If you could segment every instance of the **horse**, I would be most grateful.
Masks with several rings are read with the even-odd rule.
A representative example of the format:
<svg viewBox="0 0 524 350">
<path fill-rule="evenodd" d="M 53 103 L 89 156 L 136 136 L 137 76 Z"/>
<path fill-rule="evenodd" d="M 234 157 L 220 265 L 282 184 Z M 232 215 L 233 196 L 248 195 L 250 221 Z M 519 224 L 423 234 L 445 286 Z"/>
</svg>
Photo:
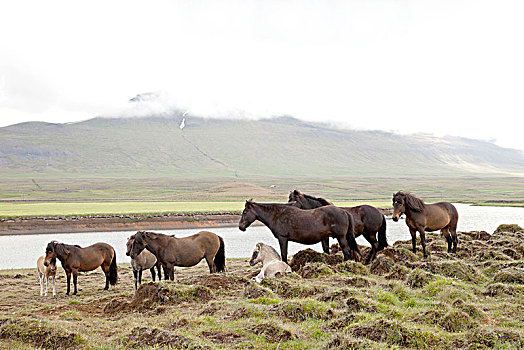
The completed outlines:
<svg viewBox="0 0 524 350">
<path fill-rule="evenodd" d="M 456 229 L 458 220 L 458 213 L 455 207 L 449 202 L 440 202 L 432 204 L 427 204 L 421 199 L 416 197 L 408 192 L 399 191 L 393 195 L 393 221 L 397 222 L 402 214 L 406 213 L 406 223 L 409 229 L 412 239 L 413 252 L 416 253 L 416 232 L 419 231 L 424 259 L 427 259 L 425 239 L 425 231 L 432 231 L 441 230 L 448 244 L 448 253 L 456 253 L 458 241 Z"/>
<path fill-rule="evenodd" d="M 64 268 L 67 278 L 67 290 L 66 295 L 69 295 L 70 289 L 71 273 L 73 277 L 74 290 L 73 295 L 77 295 L 77 277 L 79 272 L 84 272 L 91 271 L 99 267 L 101 267 L 106 277 L 106 281 L 104 290 L 109 290 L 109 284 L 115 286 L 118 280 L 118 276 L 116 260 L 116 253 L 113 247 L 105 243 L 96 243 L 90 246 L 83 248 L 77 245 L 70 245 L 51 241 L 46 248 L 46 253 L 44 261 L 44 266 L 49 266 L 52 261 L 57 259 L 61 261 L 62 267 Z"/>
<path fill-rule="evenodd" d="M 329 247 L 326 243 L 326 239 L 330 236 L 337 239 L 340 245 L 344 255 L 344 260 L 349 260 L 350 256 L 350 249 L 356 252 L 360 255 L 359 247 L 356 243 L 353 231 L 354 225 L 352 216 L 343 210 L 335 206 L 331 205 L 309 210 L 304 210 L 288 204 L 264 203 L 257 203 L 252 200 L 247 200 L 239 222 L 239 229 L 244 232 L 255 220 L 259 220 L 269 228 L 279 243 L 283 262 L 287 262 L 288 241 L 296 242 L 309 245 L 321 242 L 324 252 L 329 253 Z"/>
<path fill-rule="evenodd" d="M 386 221 L 384 215 L 375 207 L 368 205 L 362 205 L 353 207 L 340 207 L 353 216 L 354 224 L 354 228 L 355 238 L 361 235 L 371 244 L 371 250 L 365 260 L 365 264 L 369 264 L 375 257 L 377 252 L 388 246 L 386 235 Z M 328 205 L 332 205 L 332 203 L 323 198 L 311 196 L 300 192 L 299 190 L 290 191 L 288 203 L 302 209 L 312 209 Z M 327 237 L 325 242 L 323 242 L 323 246 L 329 246 L 329 237 Z"/>
<path fill-rule="evenodd" d="M 136 234 L 130 250 L 130 257 L 134 259 L 145 249 L 154 254 L 160 263 L 168 273 L 169 280 L 174 280 L 174 266 L 190 267 L 195 265 L 205 258 L 209 267 L 210 273 L 223 272 L 225 269 L 225 248 L 223 239 L 214 233 L 207 231 L 201 231 L 194 235 L 183 238 L 179 238 L 158 233 L 143 231 L 138 231 Z"/>
<path fill-rule="evenodd" d="M 53 296 L 56 296 L 55 282 L 56 274 L 56 260 L 51 260 L 48 266 L 44 266 L 44 262 L 45 256 L 40 256 L 37 261 L 37 268 L 39 276 L 40 290 L 40 296 L 47 296 L 49 282 L 49 278 L 51 278 L 53 290 Z M 44 280 L 45 282 L 45 295 L 44 292 Z"/>
<path fill-rule="evenodd" d="M 276 250 L 272 247 L 259 242 L 257 243 L 250 260 L 250 266 L 254 266 L 260 262 L 263 267 L 259 274 L 251 279 L 259 283 L 265 278 L 270 277 L 274 277 L 278 274 L 283 274 L 287 273 L 292 272 L 291 267 L 286 263 L 282 261 L 280 256 Z"/>
<path fill-rule="evenodd" d="M 135 292 L 137 289 L 137 287 L 141 285 L 142 273 L 143 270 L 149 269 L 151 273 L 153 282 L 155 280 L 156 275 L 155 270 L 155 266 L 158 271 L 158 276 L 159 282 L 161 279 L 161 269 L 160 265 L 157 261 L 156 257 L 150 252 L 144 249 L 140 254 L 133 259 L 131 259 L 131 265 L 133 269 L 135 288 Z M 126 245 L 127 248 L 126 253 L 127 256 L 130 256 L 131 247 L 134 240 L 134 234 L 128 238 Z"/>
</svg>

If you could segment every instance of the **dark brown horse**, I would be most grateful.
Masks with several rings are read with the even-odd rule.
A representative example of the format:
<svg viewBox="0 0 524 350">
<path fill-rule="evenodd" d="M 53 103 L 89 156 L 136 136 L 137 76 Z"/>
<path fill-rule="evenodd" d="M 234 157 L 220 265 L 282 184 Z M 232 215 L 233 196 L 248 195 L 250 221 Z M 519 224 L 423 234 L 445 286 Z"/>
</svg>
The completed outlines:
<svg viewBox="0 0 524 350">
<path fill-rule="evenodd" d="M 256 220 L 258 220 L 265 224 L 272 232 L 279 243 L 283 262 L 287 262 L 288 241 L 291 241 L 308 245 L 323 242 L 330 236 L 337 239 L 343 252 L 345 261 L 350 258 L 350 249 L 360 254 L 359 249 L 356 243 L 353 231 L 353 218 L 343 210 L 337 207 L 331 205 L 311 210 L 303 210 L 288 204 L 272 204 L 256 203 L 251 200 L 245 202 L 245 206 L 239 224 L 239 229 L 245 231 L 247 227 Z"/>
<path fill-rule="evenodd" d="M 362 205 L 353 207 L 340 207 L 352 215 L 354 222 L 354 228 L 355 238 L 361 235 L 371 244 L 371 250 L 365 260 L 366 265 L 375 257 L 377 252 L 387 247 L 388 245 L 386 237 L 386 221 L 384 215 L 375 207 L 368 205 Z M 311 209 L 333 204 L 323 198 L 319 198 L 304 194 L 296 190 L 290 192 L 289 199 L 289 203 L 303 209 Z M 329 236 L 321 243 L 325 252 L 329 252 Z"/>
<path fill-rule="evenodd" d="M 174 280 L 174 266 L 190 267 L 195 265 L 205 258 L 210 270 L 210 273 L 221 272 L 225 270 L 225 248 L 223 239 L 214 233 L 206 231 L 202 231 L 194 235 L 183 238 L 178 238 L 158 233 L 143 231 L 138 231 L 134 236 L 134 240 L 131 247 L 130 253 L 130 257 L 134 259 L 145 249 L 154 254 L 160 263 L 168 273 L 169 279 Z"/>
<path fill-rule="evenodd" d="M 70 287 L 71 273 L 73 277 L 74 290 L 73 295 L 77 295 L 77 277 L 79 272 L 91 271 L 99 267 L 101 267 L 106 277 L 106 282 L 104 290 L 108 290 L 109 284 L 114 285 L 117 283 L 118 277 L 116 259 L 116 254 L 114 248 L 105 243 L 96 243 L 88 247 L 82 248 L 77 245 L 69 245 L 53 241 L 47 244 L 44 265 L 47 267 L 54 258 L 60 260 L 67 276 L 67 290 L 66 295 L 70 294 Z"/>
<path fill-rule="evenodd" d="M 455 207 L 449 202 L 441 202 L 433 204 L 425 204 L 423 200 L 414 196 L 407 192 L 399 192 L 393 194 L 393 214 L 392 219 L 396 222 L 404 212 L 406 215 L 406 223 L 412 237 L 412 242 L 413 252 L 416 253 L 416 232 L 418 231 L 420 235 L 424 259 L 427 258 L 425 239 L 425 231 L 433 231 L 440 230 L 448 243 L 448 253 L 456 253 L 458 241 L 456 229 L 458 220 L 458 213 Z"/>
</svg>

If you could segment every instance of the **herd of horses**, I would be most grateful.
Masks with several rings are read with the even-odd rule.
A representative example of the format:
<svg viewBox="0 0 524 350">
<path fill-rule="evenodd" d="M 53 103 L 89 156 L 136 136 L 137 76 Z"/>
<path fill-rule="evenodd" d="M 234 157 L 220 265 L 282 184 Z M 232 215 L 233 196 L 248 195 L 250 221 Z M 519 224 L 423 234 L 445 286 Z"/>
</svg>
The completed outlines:
<svg viewBox="0 0 524 350">
<path fill-rule="evenodd" d="M 385 216 L 375 206 L 363 205 L 352 207 L 337 207 L 325 199 L 311 196 L 295 190 L 290 192 L 288 203 L 256 203 L 251 199 L 246 201 L 238 226 L 241 231 L 245 231 L 256 219 L 270 229 L 280 246 L 280 254 L 273 248 L 262 243 L 257 243 L 250 262 L 251 267 L 260 262 L 263 267 L 260 273 L 252 279 L 258 282 L 265 278 L 290 272 L 291 268 L 287 265 L 288 241 L 309 245 L 321 242 L 323 251 L 329 255 L 329 238 L 336 238 L 346 260 L 361 254 L 355 238 L 361 235 L 370 243 L 371 249 L 364 262 L 368 265 L 375 257 L 377 252 L 387 247 Z M 143 270 L 150 269 L 154 282 L 156 269 L 161 280 L 161 266 L 164 272 L 164 279 L 174 280 L 174 266 L 188 267 L 193 266 L 205 259 L 211 273 L 225 271 L 225 247 L 223 238 L 209 231 L 202 231 L 194 235 L 183 238 L 153 232 L 139 231 L 128 239 L 126 255 L 130 256 L 135 280 L 135 291 L 140 284 Z M 101 267 L 106 277 L 104 290 L 117 283 L 118 277 L 115 249 L 106 243 L 96 243 L 86 248 L 51 241 L 47 246 L 45 257 L 39 258 L 37 265 L 40 278 L 41 296 L 44 292 L 43 284 L 46 280 L 45 296 L 47 293 L 48 278 L 52 279 L 54 296 L 55 292 L 56 259 L 60 261 L 67 277 L 67 296 L 70 292 L 71 274 L 74 287 L 73 295 L 77 294 L 77 279 L 79 272 L 86 272 Z M 425 239 L 425 232 L 440 230 L 448 243 L 448 253 L 456 253 L 458 241 L 456 231 L 458 219 L 457 209 L 450 203 L 443 202 L 428 204 L 408 192 L 399 191 L 393 195 L 393 212 L 392 219 L 396 222 L 404 213 L 412 240 L 413 253 L 416 253 L 416 233 L 419 232 L 423 253 L 423 258 L 427 258 Z"/>
</svg>

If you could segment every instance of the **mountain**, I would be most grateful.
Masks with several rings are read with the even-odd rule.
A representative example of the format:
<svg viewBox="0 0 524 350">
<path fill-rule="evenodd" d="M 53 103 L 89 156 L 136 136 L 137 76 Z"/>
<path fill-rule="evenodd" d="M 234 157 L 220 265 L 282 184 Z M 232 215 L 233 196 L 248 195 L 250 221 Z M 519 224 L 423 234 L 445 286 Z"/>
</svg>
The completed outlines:
<svg viewBox="0 0 524 350">
<path fill-rule="evenodd" d="M 500 147 L 488 142 L 457 137 L 438 138 L 430 135 L 405 135 L 376 131 L 362 131 L 337 129 L 326 125 L 306 122 L 290 117 L 254 120 L 207 119 L 175 112 L 167 116 L 136 118 L 96 118 L 77 123 L 55 124 L 36 122 L 23 123 L 0 128 L 0 176 L 5 178 L 38 176 L 47 177 L 119 177 L 128 178 L 161 177 L 187 178 L 194 177 L 260 177 L 393 176 L 458 175 L 480 174 L 485 175 L 524 175 L 524 152 Z M 179 128 L 184 117 L 185 125 Z"/>
</svg>

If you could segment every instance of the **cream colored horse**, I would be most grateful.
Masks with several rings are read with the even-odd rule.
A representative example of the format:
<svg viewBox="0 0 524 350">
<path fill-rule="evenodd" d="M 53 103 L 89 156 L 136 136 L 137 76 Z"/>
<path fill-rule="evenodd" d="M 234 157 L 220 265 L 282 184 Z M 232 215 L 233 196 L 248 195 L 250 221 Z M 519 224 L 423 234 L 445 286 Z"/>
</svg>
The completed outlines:
<svg viewBox="0 0 524 350">
<path fill-rule="evenodd" d="M 47 296 L 48 290 L 49 278 L 51 277 L 52 284 L 53 290 L 53 296 L 56 296 L 55 282 L 56 272 L 56 259 L 50 262 L 49 266 L 44 266 L 44 262 L 45 256 L 40 256 L 37 261 L 37 268 L 39 276 L 40 288 L 40 296 L 44 295 Z M 45 281 L 45 294 L 44 291 L 44 279 Z"/>
<path fill-rule="evenodd" d="M 258 262 L 262 263 L 263 268 L 258 275 L 251 279 L 257 282 L 261 282 L 265 278 L 270 277 L 274 277 L 278 274 L 284 275 L 285 273 L 292 272 L 291 268 L 286 262 L 282 261 L 280 256 L 275 249 L 270 246 L 263 244 L 265 243 L 257 243 L 250 261 L 250 265 L 253 266 L 257 264 Z"/>
</svg>

